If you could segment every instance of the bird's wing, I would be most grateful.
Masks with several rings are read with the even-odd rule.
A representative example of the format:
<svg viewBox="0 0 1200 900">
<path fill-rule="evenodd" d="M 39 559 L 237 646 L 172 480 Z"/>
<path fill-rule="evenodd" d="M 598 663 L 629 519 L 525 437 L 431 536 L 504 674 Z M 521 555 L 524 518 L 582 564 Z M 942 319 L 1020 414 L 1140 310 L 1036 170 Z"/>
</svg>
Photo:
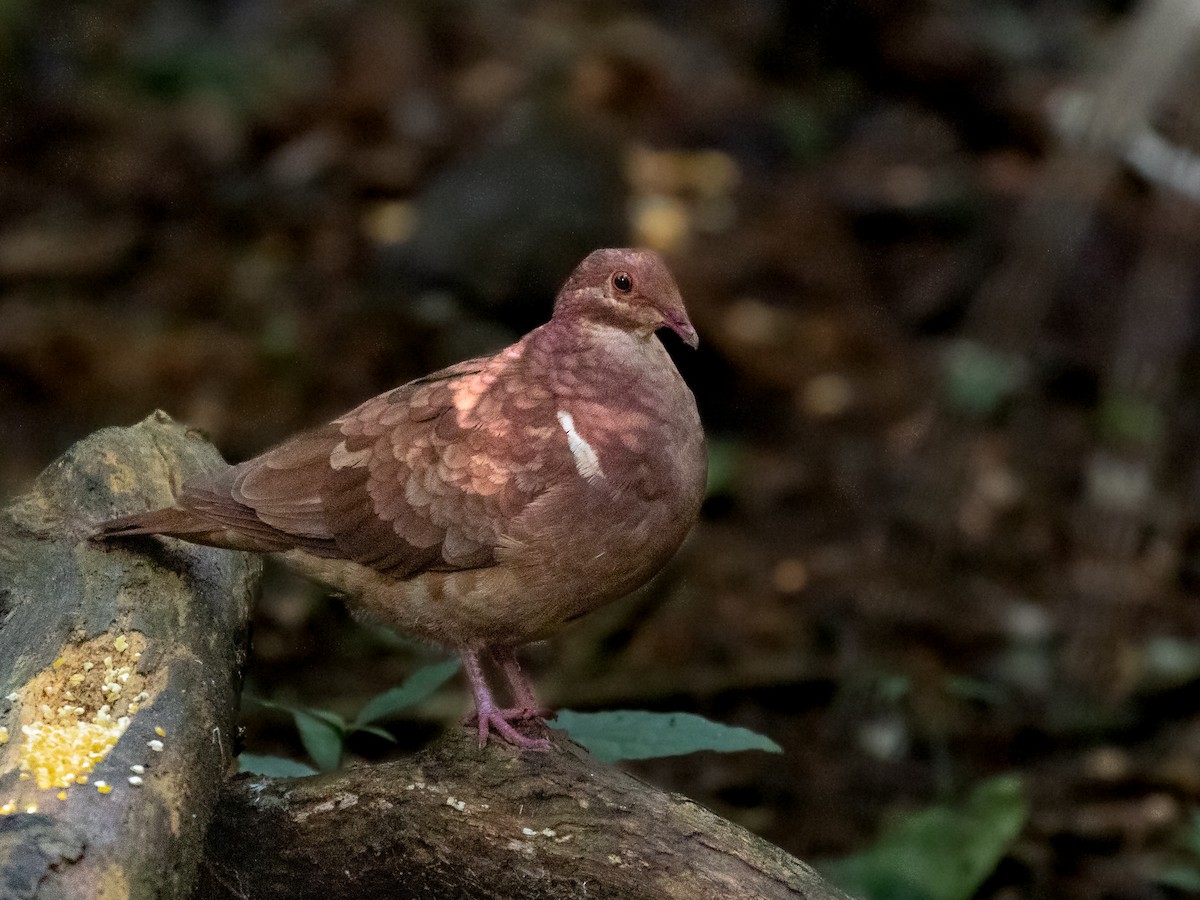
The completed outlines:
<svg viewBox="0 0 1200 900">
<path fill-rule="evenodd" d="M 185 486 L 179 505 L 213 522 L 279 549 L 299 548 L 319 555 L 353 560 L 400 579 L 424 570 L 444 571 L 492 566 L 504 526 L 562 475 L 570 459 L 555 428 L 552 392 L 512 371 L 520 359 L 468 361 L 410 383 L 366 402 L 327 426 L 301 435 L 215 478 Z"/>
</svg>

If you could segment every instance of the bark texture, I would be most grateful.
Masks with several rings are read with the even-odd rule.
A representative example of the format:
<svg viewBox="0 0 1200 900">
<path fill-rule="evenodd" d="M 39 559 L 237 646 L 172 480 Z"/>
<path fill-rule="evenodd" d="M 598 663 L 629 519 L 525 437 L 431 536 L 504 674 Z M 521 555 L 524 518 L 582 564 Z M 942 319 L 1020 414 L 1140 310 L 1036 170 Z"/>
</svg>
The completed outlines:
<svg viewBox="0 0 1200 900">
<path fill-rule="evenodd" d="M 86 540 L 97 523 L 115 515 L 170 504 L 172 488 L 182 478 L 223 465 L 212 445 L 159 412 L 134 427 L 105 429 L 80 442 L 39 476 L 31 490 L 0 514 L 0 756 L 0 880 L 0 895 L 9 900 L 64 898 L 179 898 L 188 896 L 201 855 L 204 831 L 233 756 L 233 729 L 245 653 L 247 614 L 260 569 L 256 557 L 156 539 L 102 545 Z"/>
<path fill-rule="evenodd" d="M 472 737 L 455 730 L 415 758 L 302 779 L 276 779 L 242 774 L 228 784 L 208 834 L 208 852 L 196 900 L 339 898 L 350 900 L 417 898 L 603 898 L 692 900 L 758 898 L 845 900 L 806 864 L 682 796 L 668 794 L 610 766 L 602 765 L 556 731 L 550 753 L 530 753 L 499 745 L 480 750 Z"/>
</svg>

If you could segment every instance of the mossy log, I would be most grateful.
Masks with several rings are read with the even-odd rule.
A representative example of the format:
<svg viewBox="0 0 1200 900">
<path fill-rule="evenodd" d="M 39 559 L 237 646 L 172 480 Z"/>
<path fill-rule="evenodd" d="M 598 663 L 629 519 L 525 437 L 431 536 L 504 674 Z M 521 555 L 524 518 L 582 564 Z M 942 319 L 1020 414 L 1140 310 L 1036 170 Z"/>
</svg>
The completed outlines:
<svg viewBox="0 0 1200 900">
<path fill-rule="evenodd" d="M 187 898 L 202 852 L 204 832 L 235 753 L 233 735 L 251 599 L 261 567 L 256 557 L 168 541 L 148 540 L 103 546 L 86 540 L 95 524 L 112 516 L 170 504 L 172 485 L 182 478 L 223 464 L 215 449 L 196 434 L 159 413 L 133 427 L 105 429 L 78 443 L 37 478 L 32 489 L 0 515 L 0 729 L 0 893 L 7 900 L 30 898 Z"/>
<path fill-rule="evenodd" d="M 414 758 L 298 780 L 226 775 L 233 769 L 233 728 L 246 642 L 247 611 L 260 569 L 254 557 L 154 537 L 100 545 L 86 540 L 97 523 L 112 516 L 167 504 L 180 479 L 222 463 L 209 444 L 160 413 L 130 429 L 105 429 L 77 445 L 38 478 L 32 490 L 0 516 L 0 734 L 0 852 L 0 895 L 6 900 L 75 900 L 338 898 L 772 898 L 843 898 L 804 863 L 681 796 L 669 795 L 593 758 L 555 731 L 550 753 L 523 753 L 503 744 L 478 748 L 472 734 L 456 727 Z"/>
</svg>

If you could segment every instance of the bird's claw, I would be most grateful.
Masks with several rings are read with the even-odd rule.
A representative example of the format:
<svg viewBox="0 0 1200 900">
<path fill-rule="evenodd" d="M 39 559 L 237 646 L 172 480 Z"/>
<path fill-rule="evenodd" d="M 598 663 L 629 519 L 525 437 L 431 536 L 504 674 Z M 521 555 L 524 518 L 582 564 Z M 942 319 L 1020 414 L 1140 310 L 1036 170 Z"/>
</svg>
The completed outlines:
<svg viewBox="0 0 1200 900">
<path fill-rule="evenodd" d="M 494 731 L 508 742 L 522 749 L 545 752 L 551 748 L 548 738 L 529 738 L 513 726 L 512 721 L 527 721 L 540 719 L 535 710 L 517 709 L 493 709 L 474 714 L 467 719 L 467 724 L 476 724 L 479 736 L 479 746 L 482 748 L 486 746 L 490 732 Z"/>
</svg>

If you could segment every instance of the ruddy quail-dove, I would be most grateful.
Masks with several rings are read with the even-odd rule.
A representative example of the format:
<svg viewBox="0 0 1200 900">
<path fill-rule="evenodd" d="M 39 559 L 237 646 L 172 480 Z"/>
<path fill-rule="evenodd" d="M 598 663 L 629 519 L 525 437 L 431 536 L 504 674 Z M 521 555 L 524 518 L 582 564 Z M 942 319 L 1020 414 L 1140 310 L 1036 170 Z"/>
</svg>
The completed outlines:
<svg viewBox="0 0 1200 900">
<path fill-rule="evenodd" d="M 513 648 L 557 633 L 566 623 L 643 585 L 675 553 L 698 515 L 707 476 L 704 438 L 694 399 L 655 332 L 665 326 L 694 348 L 698 341 L 673 278 L 659 255 L 647 250 L 604 249 L 586 257 L 559 291 L 551 320 L 495 355 L 459 363 L 372 398 L 324 427 L 303 433 L 248 461 L 184 483 L 173 507 L 118 518 L 101 525 L 97 539 L 159 534 L 217 547 L 279 554 L 295 568 L 346 593 L 348 602 L 394 628 L 458 650 L 470 681 L 481 747 L 492 730 L 522 749 L 548 749 L 548 740 L 526 737 L 512 723 L 543 716 Z M 490 654 L 507 681 L 514 705 L 502 709 L 488 686 L 480 660 Z"/>
</svg>

